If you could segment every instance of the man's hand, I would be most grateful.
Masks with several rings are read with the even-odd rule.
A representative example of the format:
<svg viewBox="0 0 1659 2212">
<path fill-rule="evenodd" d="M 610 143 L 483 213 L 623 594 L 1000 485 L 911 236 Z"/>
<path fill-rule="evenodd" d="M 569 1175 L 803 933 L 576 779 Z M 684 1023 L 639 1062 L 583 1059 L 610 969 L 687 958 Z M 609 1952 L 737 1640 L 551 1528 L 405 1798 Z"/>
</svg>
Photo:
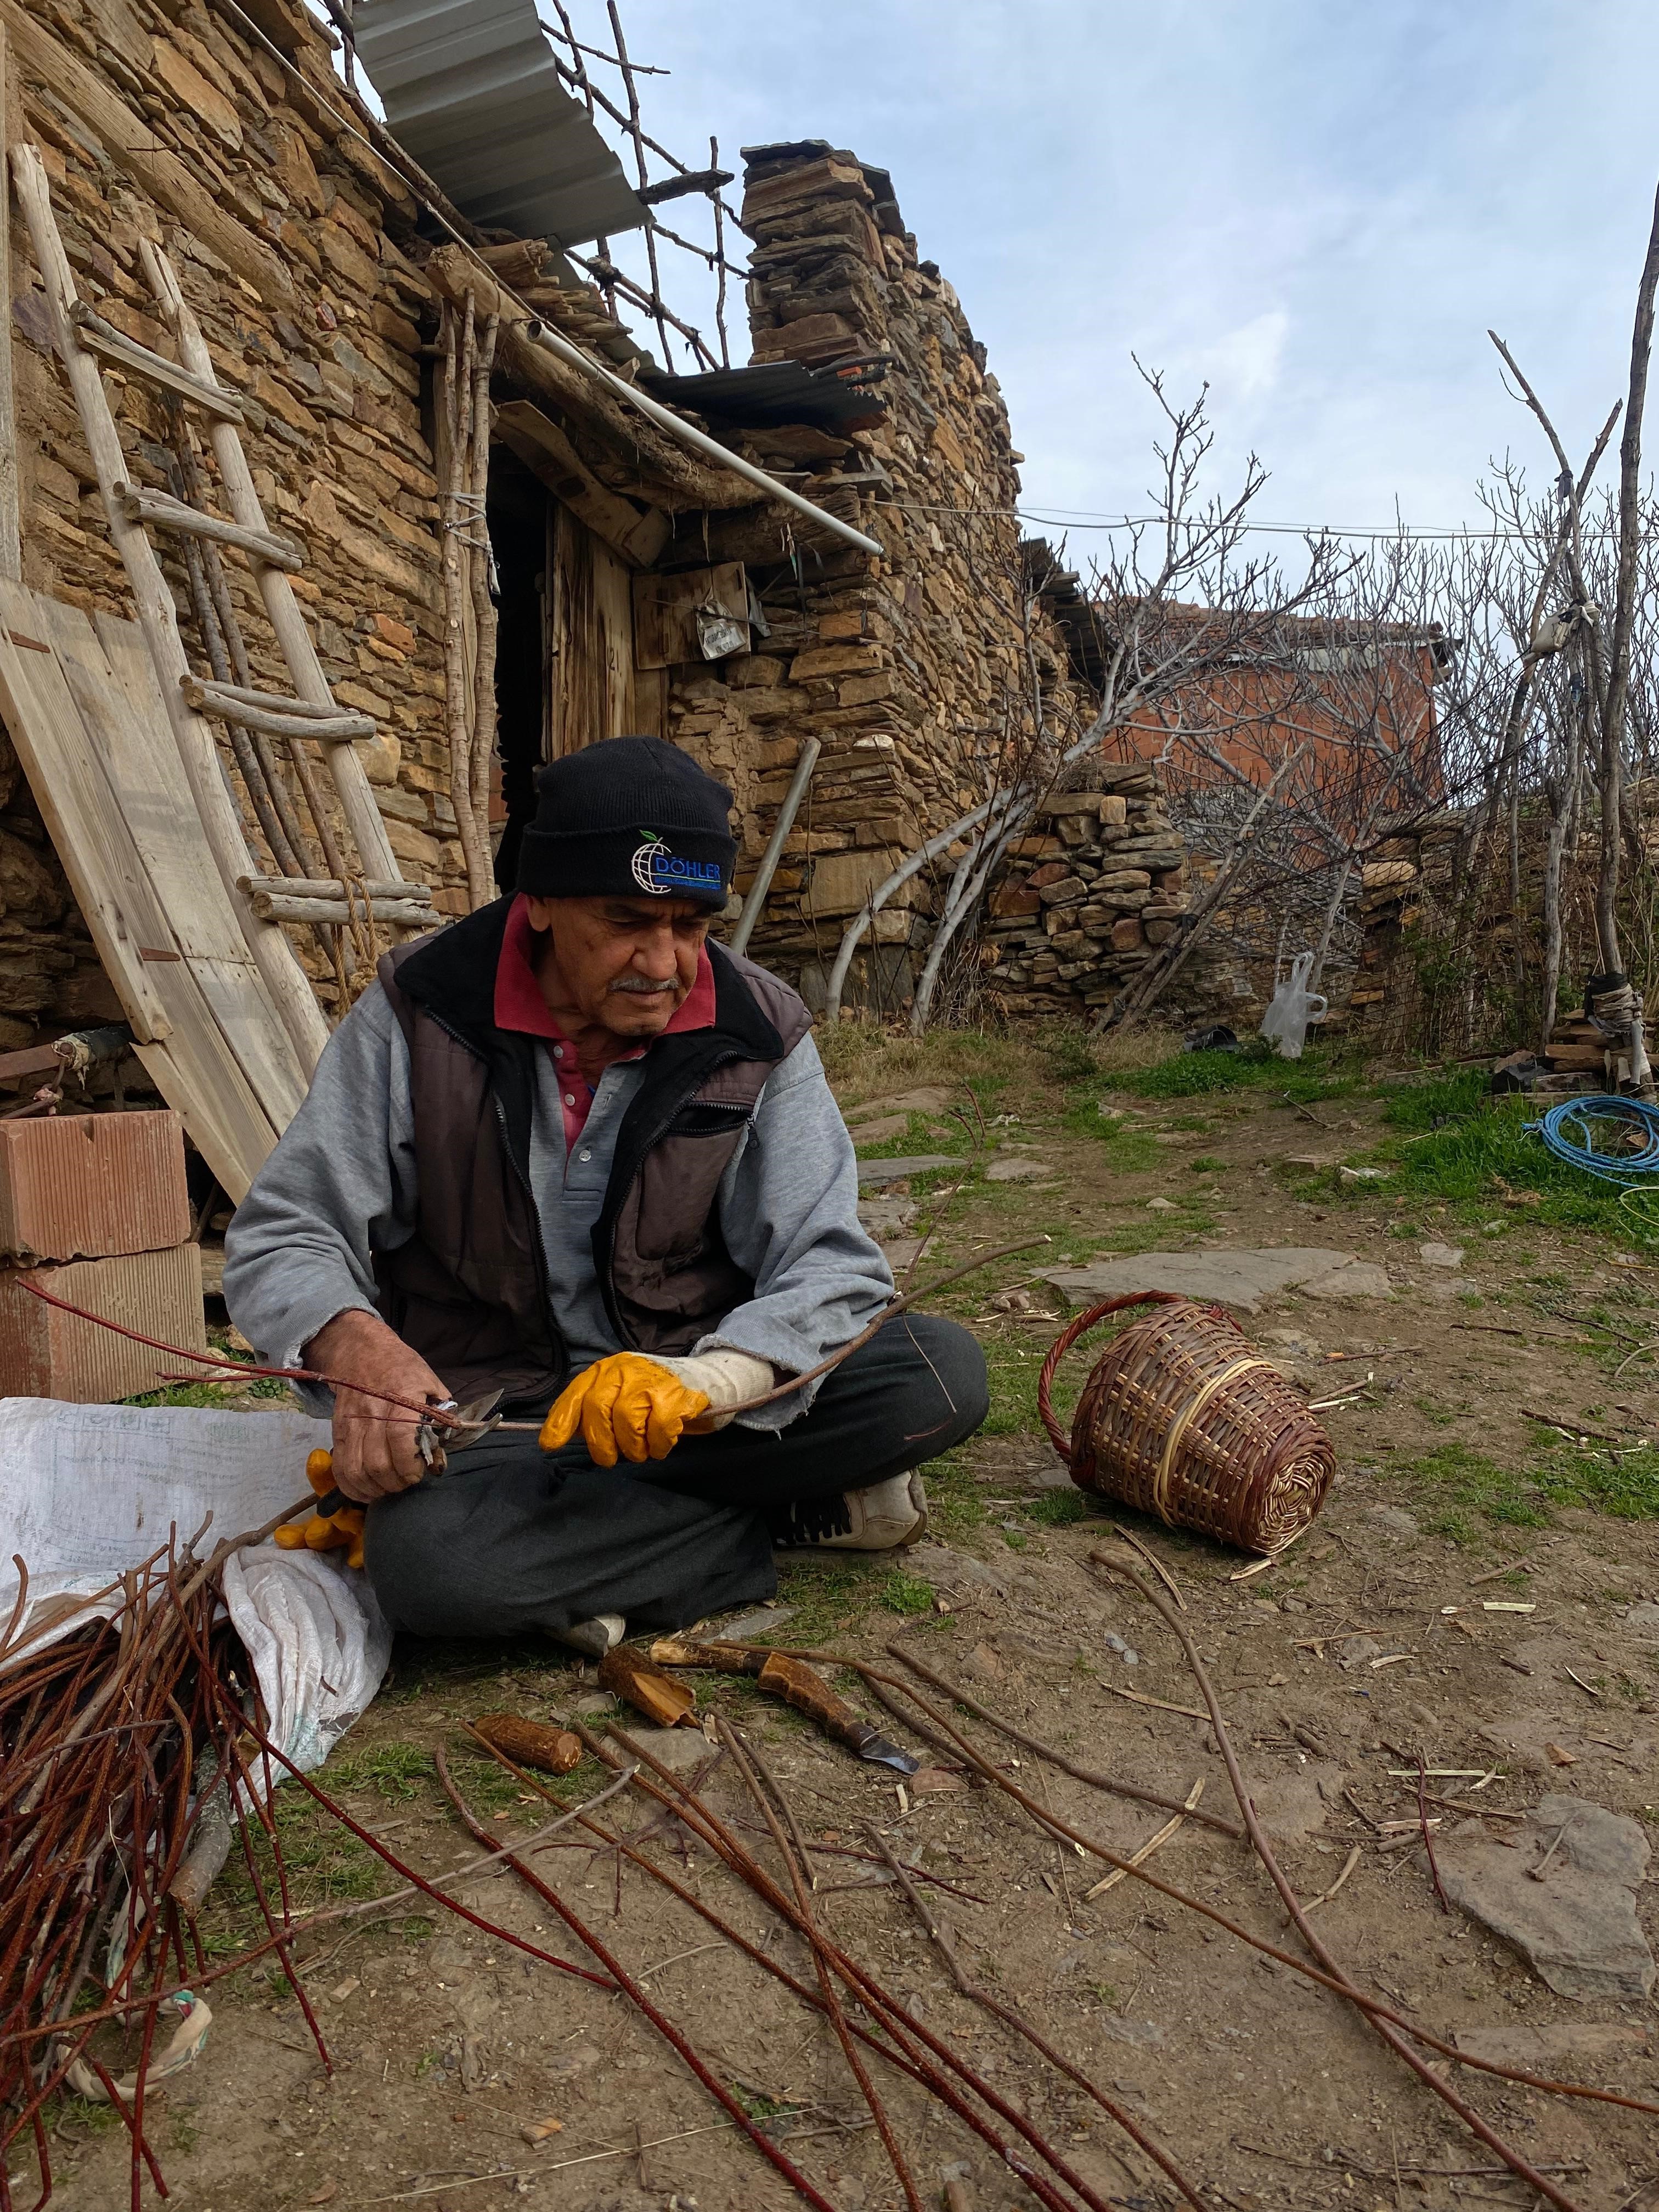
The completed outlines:
<svg viewBox="0 0 1659 2212">
<path fill-rule="evenodd" d="M 444 1382 L 376 1315 L 360 1310 L 348 1310 L 333 1317 L 305 1348 L 305 1364 L 360 1387 L 337 1391 L 332 1423 L 332 1479 L 348 1498 L 365 1505 L 411 1486 L 427 1471 L 416 1445 L 417 1415 L 373 1393 L 381 1389 L 414 1404 L 444 1402 L 451 1395 Z"/>
<path fill-rule="evenodd" d="M 556 1451 L 572 1441 L 579 1427 L 591 1458 L 601 1467 L 613 1467 L 620 1455 L 635 1463 L 666 1457 L 689 1423 L 708 1410 L 710 1400 L 706 1391 L 688 1388 L 671 1369 L 641 1354 L 623 1352 L 600 1359 L 576 1377 L 556 1401 L 541 1430 L 539 1442 L 544 1451 Z"/>
</svg>

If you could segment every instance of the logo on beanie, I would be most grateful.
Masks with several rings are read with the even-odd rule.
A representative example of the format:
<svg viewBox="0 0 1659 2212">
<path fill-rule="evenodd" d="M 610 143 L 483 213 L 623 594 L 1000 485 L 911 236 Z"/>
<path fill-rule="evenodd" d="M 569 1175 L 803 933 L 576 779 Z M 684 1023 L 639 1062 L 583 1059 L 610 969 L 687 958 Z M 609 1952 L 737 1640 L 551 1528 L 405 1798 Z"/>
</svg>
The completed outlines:
<svg viewBox="0 0 1659 2212">
<path fill-rule="evenodd" d="M 630 863 L 632 878 L 643 891 L 656 896 L 671 896 L 676 893 L 698 895 L 720 890 L 721 872 L 718 863 L 693 860 L 675 854 L 666 842 L 653 831 L 643 829 Z"/>
</svg>

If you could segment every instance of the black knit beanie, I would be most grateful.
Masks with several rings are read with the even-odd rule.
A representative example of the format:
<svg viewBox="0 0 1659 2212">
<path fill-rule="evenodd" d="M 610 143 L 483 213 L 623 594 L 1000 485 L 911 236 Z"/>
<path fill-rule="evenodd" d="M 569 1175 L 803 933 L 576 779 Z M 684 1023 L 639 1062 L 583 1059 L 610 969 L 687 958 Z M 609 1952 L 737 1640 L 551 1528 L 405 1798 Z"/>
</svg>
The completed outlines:
<svg viewBox="0 0 1659 2212">
<path fill-rule="evenodd" d="M 654 737 L 625 736 L 594 743 L 542 769 L 537 775 L 538 808 L 534 822 L 524 830 L 518 860 L 516 890 L 540 897 L 653 895 L 696 900 L 717 908 L 726 904 L 737 852 L 727 823 L 732 794 L 674 745 Z"/>
</svg>

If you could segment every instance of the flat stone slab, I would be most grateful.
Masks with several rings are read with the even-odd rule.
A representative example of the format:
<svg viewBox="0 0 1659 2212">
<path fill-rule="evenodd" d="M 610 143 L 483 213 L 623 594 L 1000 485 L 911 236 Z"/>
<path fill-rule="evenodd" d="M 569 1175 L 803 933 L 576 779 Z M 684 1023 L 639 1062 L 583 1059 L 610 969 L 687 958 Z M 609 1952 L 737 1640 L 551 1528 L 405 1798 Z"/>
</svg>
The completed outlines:
<svg viewBox="0 0 1659 2212">
<path fill-rule="evenodd" d="M 1516 1948 L 1553 1991 L 1576 2001 L 1646 1999 L 1654 1986 L 1656 1966 L 1637 1917 L 1637 1896 L 1650 1860 L 1650 1845 L 1639 1823 L 1592 1802 L 1565 1794 L 1545 1796 L 1512 1835 L 1513 1849 L 1490 1838 L 1479 1821 L 1470 1821 L 1435 1841 L 1435 1857 L 1447 1895 L 1460 1909 Z M 1531 1874 L 1553 1844 L 1556 1846 L 1539 1880 Z"/>
<path fill-rule="evenodd" d="M 1449 1269 L 1461 1268 L 1464 1257 L 1464 1248 L 1453 1246 L 1439 1242 L 1430 1242 L 1420 1244 L 1418 1249 L 1419 1260 L 1425 1265 Z"/>
<path fill-rule="evenodd" d="M 945 1086 L 922 1086 L 885 1098 L 872 1100 L 846 1110 L 845 1118 L 852 1124 L 876 1115 L 908 1114 L 935 1115 L 944 1112 L 951 1103 L 953 1093 Z M 960 1103 L 960 1092 L 955 1094 Z"/>
<path fill-rule="evenodd" d="M 896 1196 L 878 1196 L 857 1201 L 857 1212 L 860 1223 L 878 1241 L 907 1232 L 915 1222 L 920 1209 L 915 1201 Z"/>
<path fill-rule="evenodd" d="M 736 1641 L 755 1640 L 775 1632 L 793 1616 L 794 1608 L 786 1605 L 774 1605 L 747 1612 L 709 1632 L 716 1638 Z"/>
<path fill-rule="evenodd" d="M 1147 1290 L 1170 1291 L 1203 1303 L 1222 1304 L 1255 1313 L 1262 1302 L 1292 1289 L 1320 1298 L 1386 1297 L 1392 1295 L 1384 1270 L 1347 1252 L 1317 1249 L 1279 1248 L 1176 1253 L 1158 1252 L 1097 1261 L 1085 1267 L 1049 1270 L 1042 1278 L 1076 1306 Z"/>
<path fill-rule="evenodd" d="M 909 1115 L 901 1113 L 878 1116 L 859 1125 L 852 1132 L 855 1145 L 885 1143 L 906 1133 L 909 1125 Z"/>
<path fill-rule="evenodd" d="M 923 1155 L 879 1159 L 859 1160 L 857 1164 L 858 1181 L 860 1187 L 885 1185 L 943 1168 L 966 1165 L 951 1156 L 941 1155 Z"/>
<path fill-rule="evenodd" d="M 1038 1160 L 1011 1157 L 993 1159 L 985 1169 L 986 1181 L 994 1182 L 1032 1182 L 1054 1180 L 1054 1170 L 1048 1163 Z"/>
</svg>

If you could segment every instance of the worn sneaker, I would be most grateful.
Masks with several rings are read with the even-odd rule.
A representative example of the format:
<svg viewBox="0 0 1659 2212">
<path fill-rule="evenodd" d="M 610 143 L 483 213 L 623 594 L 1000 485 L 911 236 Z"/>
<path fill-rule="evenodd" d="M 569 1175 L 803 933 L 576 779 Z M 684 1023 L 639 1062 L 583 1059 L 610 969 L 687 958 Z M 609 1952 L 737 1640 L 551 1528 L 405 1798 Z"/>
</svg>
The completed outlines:
<svg viewBox="0 0 1659 2212">
<path fill-rule="evenodd" d="M 592 1660 L 603 1659 L 627 1634 L 627 1622 L 621 1614 L 603 1614 L 588 1620 L 572 1624 L 565 1629 L 550 1632 L 555 1639 Z"/>
<path fill-rule="evenodd" d="M 919 1542 L 927 1529 L 927 1497 L 921 1477 L 915 1472 L 899 1474 L 871 1487 L 794 1504 L 774 1540 L 779 1549 L 841 1549 L 875 1552 L 907 1547 Z"/>
</svg>

